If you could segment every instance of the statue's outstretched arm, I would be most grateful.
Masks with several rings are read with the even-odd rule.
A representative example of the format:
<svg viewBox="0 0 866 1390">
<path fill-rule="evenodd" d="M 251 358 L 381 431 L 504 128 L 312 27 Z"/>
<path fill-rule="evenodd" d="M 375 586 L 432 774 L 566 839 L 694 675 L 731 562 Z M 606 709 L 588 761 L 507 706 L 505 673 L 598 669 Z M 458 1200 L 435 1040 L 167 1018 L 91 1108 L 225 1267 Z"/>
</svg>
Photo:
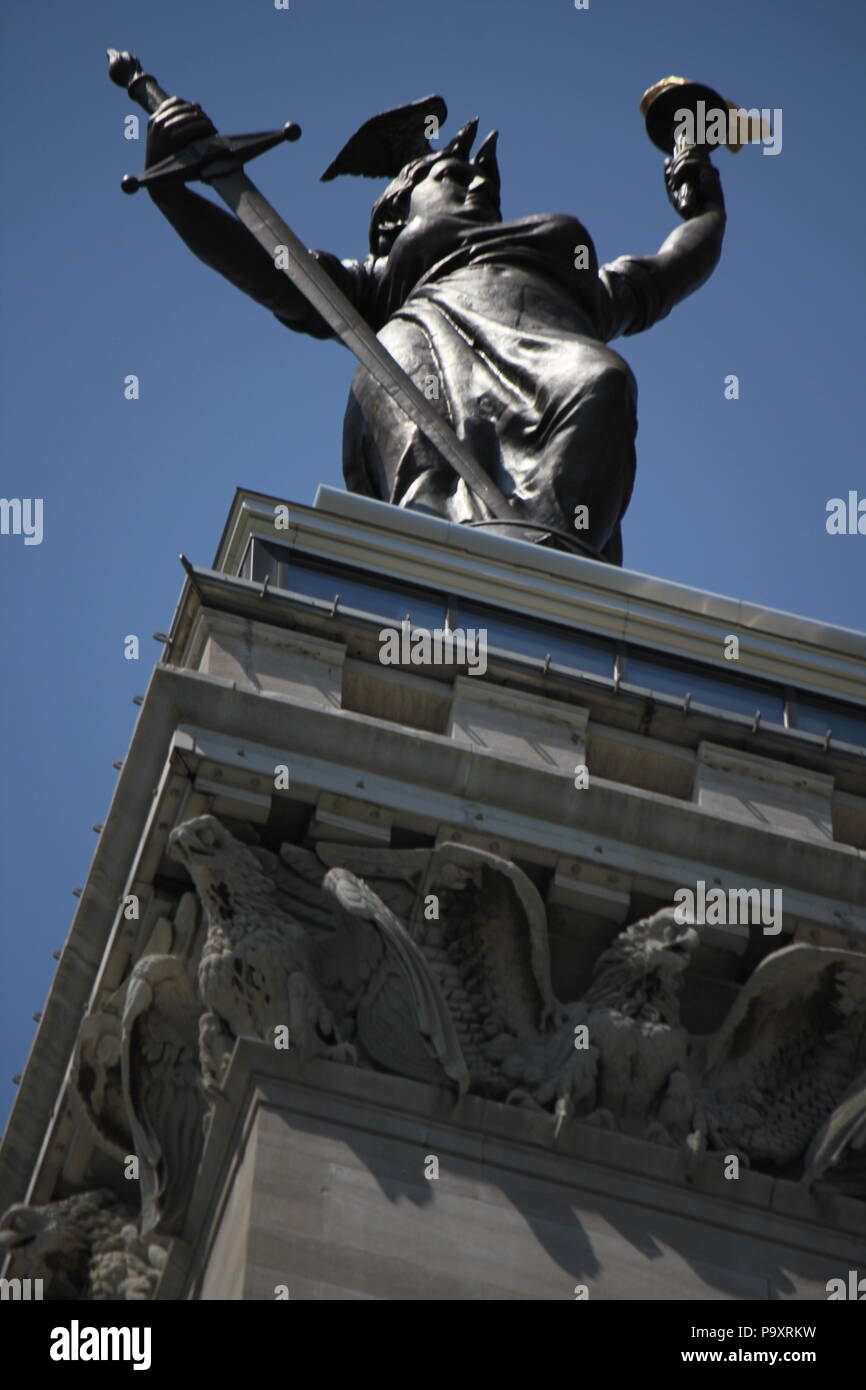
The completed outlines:
<svg viewBox="0 0 866 1390">
<path fill-rule="evenodd" d="M 608 338 L 640 332 L 666 316 L 675 305 L 697 289 L 707 280 L 719 261 L 726 220 L 723 194 L 717 170 L 707 158 L 690 150 L 665 165 L 666 185 L 671 202 L 682 216 L 684 205 L 688 206 L 687 220 L 671 232 L 654 255 L 639 257 L 623 257 L 601 268 L 600 277 L 608 294 L 609 324 Z"/>
<path fill-rule="evenodd" d="M 151 198 L 184 242 L 202 262 L 221 274 L 238 288 L 268 309 L 283 312 L 291 309 L 293 299 L 297 300 L 299 309 L 306 302 L 238 220 L 229 213 L 184 186 L 169 189 L 158 183 L 151 192 Z"/>
<path fill-rule="evenodd" d="M 181 183 L 159 182 L 149 188 L 151 198 L 181 238 L 198 258 L 260 304 L 278 315 L 283 324 L 318 337 L 331 337 L 331 331 L 292 283 L 235 217 Z M 146 164 L 150 166 L 192 141 L 213 133 L 212 123 L 197 105 L 173 97 L 162 104 L 148 122 Z"/>
</svg>

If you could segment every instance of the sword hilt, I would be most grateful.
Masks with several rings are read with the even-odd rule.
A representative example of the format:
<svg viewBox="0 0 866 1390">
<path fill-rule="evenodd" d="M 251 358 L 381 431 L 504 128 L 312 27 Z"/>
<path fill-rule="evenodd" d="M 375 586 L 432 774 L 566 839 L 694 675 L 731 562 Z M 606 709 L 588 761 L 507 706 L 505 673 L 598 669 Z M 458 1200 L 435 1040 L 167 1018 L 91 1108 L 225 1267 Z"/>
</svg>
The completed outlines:
<svg viewBox="0 0 866 1390">
<path fill-rule="evenodd" d="M 160 86 L 153 76 L 144 72 L 138 58 L 128 52 L 109 48 L 107 52 L 110 79 L 118 85 L 125 88 L 132 99 L 151 116 L 169 96 Z"/>
<path fill-rule="evenodd" d="M 187 182 L 194 179 L 206 181 L 244 163 L 285 140 L 292 142 L 301 136 L 301 127 L 294 122 L 287 122 L 282 129 L 239 136 L 221 136 L 216 134 L 197 140 L 145 170 L 141 176 L 126 175 L 120 183 L 124 193 L 135 193 L 140 187 L 168 180 Z M 153 76 L 144 72 L 139 59 L 127 51 L 108 49 L 109 78 L 117 85 L 125 88 L 132 99 L 152 116 L 169 97 Z"/>
</svg>

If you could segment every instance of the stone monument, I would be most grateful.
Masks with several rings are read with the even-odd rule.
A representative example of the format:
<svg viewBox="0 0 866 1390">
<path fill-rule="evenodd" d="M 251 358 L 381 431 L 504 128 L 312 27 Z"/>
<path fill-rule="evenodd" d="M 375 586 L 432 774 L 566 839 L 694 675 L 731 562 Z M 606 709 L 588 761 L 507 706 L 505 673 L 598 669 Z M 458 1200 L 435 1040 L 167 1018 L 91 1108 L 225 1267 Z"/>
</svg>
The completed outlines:
<svg viewBox="0 0 866 1390">
<path fill-rule="evenodd" d="M 446 113 L 436 97 L 367 121 L 326 171 L 392 178 L 374 210 L 367 262 L 310 256 L 247 180 L 241 164 L 279 136 L 219 137 L 199 108 L 166 96 L 129 55 L 112 54 L 112 72 L 153 113 L 144 185 L 191 246 L 295 329 L 342 336 L 360 357 L 344 435 L 348 493 L 321 487 L 313 507 L 238 490 L 212 567 L 192 563 L 144 702 L 0 1151 L 0 1238 L 10 1278 L 41 1278 L 54 1299 L 825 1299 L 829 1281 L 862 1262 L 866 1225 L 866 794 L 866 637 L 624 570 L 618 531 L 634 468 L 631 372 L 604 343 L 652 324 L 713 269 L 725 221 L 718 180 L 705 152 L 670 140 L 670 81 L 647 95 L 648 128 L 673 153 L 665 178 L 684 221 L 657 255 L 598 266 L 588 233 L 570 218 L 500 222 L 494 136 L 470 159 L 474 122 L 434 153 L 423 126 Z M 190 175 L 213 183 L 241 222 L 185 189 Z M 515 382 L 536 382 L 519 411 Z"/>
</svg>

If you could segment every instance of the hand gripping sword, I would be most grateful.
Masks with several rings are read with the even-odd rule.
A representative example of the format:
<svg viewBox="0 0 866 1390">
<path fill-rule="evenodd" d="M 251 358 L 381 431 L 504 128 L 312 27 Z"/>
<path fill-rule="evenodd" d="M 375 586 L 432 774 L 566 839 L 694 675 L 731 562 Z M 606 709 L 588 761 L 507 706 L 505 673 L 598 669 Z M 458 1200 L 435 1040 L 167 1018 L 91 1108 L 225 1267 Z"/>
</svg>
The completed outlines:
<svg viewBox="0 0 866 1390">
<path fill-rule="evenodd" d="M 345 295 L 243 171 L 245 163 L 282 142 L 298 140 L 302 130 L 292 121 L 279 130 L 232 136 L 217 134 L 191 142 L 175 153 L 149 167 L 138 177 L 125 175 L 120 186 L 128 194 L 161 181 L 201 181 L 211 186 L 244 226 L 381 387 L 421 431 L 479 499 L 483 501 L 495 520 L 476 524 L 515 527 L 515 537 L 530 540 L 540 532 L 556 537 L 574 552 L 600 558 L 586 542 L 525 518 L 518 498 L 507 499 L 384 346 Z M 109 49 L 109 77 L 150 115 L 169 97 L 152 76 L 144 72 L 138 59 L 127 52 Z"/>
</svg>

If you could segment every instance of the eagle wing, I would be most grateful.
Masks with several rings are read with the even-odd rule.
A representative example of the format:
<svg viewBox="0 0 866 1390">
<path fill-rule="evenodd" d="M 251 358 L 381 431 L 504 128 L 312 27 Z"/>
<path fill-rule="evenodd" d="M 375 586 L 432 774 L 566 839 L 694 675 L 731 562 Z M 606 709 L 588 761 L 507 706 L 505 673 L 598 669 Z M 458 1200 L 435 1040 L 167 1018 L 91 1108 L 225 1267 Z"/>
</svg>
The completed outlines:
<svg viewBox="0 0 866 1390">
<path fill-rule="evenodd" d="M 70 1080 L 70 1097 L 76 1109 L 83 1117 L 100 1146 L 120 1163 L 130 1151 L 131 1141 L 129 1122 L 124 1100 L 121 1071 L 121 1018 L 125 985 L 102 1004 L 100 1008 L 85 1017 L 80 1028 L 73 1057 Z"/>
<path fill-rule="evenodd" d="M 842 1190 L 858 1196 L 866 1196 L 866 1072 L 862 1072 L 848 1089 L 835 1109 L 814 1138 L 805 1159 L 804 1181 L 810 1184 L 824 1177 L 831 1177 Z"/>
<path fill-rule="evenodd" d="M 276 878 L 279 890 L 286 893 L 292 913 L 310 930 L 310 957 L 318 987 L 334 1014 L 341 1037 L 353 1035 L 371 1059 L 388 1070 L 435 1084 L 449 1078 L 465 1091 L 469 1075 L 449 1011 L 426 960 L 393 910 L 356 874 L 341 863 L 343 846 L 332 846 L 337 864 L 326 872 L 319 858 L 304 849 L 286 843 L 280 850 L 281 865 Z M 406 901 L 399 893 L 392 895 L 398 904 Z"/>
<path fill-rule="evenodd" d="M 321 840 L 316 846 L 316 858 L 328 867 L 344 867 L 365 880 L 394 914 L 408 925 L 412 920 L 421 887 L 429 868 L 433 851 L 428 848 L 379 849 L 353 844 L 342 844 Z"/>
<path fill-rule="evenodd" d="M 534 1036 L 562 1011 L 551 984 L 548 928 L 544 903 L 534 884 L 516 864 L 493 854 L 465 845 L 447 842 L 433 850 L 428 878 L 412 924 L 413 933 L 422 942 L 431 938 L 443 943 L 448 958 L 477 1011 L 492 1023 L 519 1036 Z M 439 920 L 428 920 L 426 904 L 431 894 L 438 900 Z"/>
<path fill-rule="evenodd" d="M 802 1158 L 866 1063 L 866 955 L 802 944 L 786 947 L 764 958 L 745 985 L 725 1021 L 708 1045 L 703 1073 L 702 1102 L 713 1147 L 740 1147 L 754 1163 L 785 1169 Z"/>
<path fill-rule="evenodd" d="M 324 861 L 362 874 L 379 896 L 393 906 L 399 903 L 411 937 L 426 961 L 452 1016 L 475 1088 L 495 1091 L 512 1089 L 501 1077 L 503 1059 L 513 1053 L 518 1041 L 530 1050 L 541 1038 L 551 1020 L 559 1022 L 563 1011 L 552 990 L 545 905 L 531 880 L 512 862 L 471 846 L 447 842 L 428 850 L 372 850 L 359 846 L 319 844 L 316 851 Z"/>
<path fill-rule="evenodd" d="M 440 1080 L 439 1068 L 457 1084 L 461 1093 L 469 1087 L 469 1074 L 451 1014 L 442 992 L 423 955 L 399 919 L 361 879 L 345 868 L 333 867 L 324 876 L 323 889 L 332 895 L 342 917 L 338 954 L 343 962 L 350 958 L 364 983 L 357 1009 L 358 1038 L 379 1065 L 422 1079 Z M 345 949 L 359 942 L 360 952 Z M 347 970 L 345 962 L 340 968 L 345 980 Z"/>
<path fill-rule="evenodd" d="M 177 1234 L 183 1223 L 202 1151 L 206 1106 L 199 1069 L 198 1026 L 201 1009 L 181 960 L 171 955 L 149 955 L 137 961 L 128 983 L 122 1021 L 122 1069 L 124 1093 L 139 1170 L 143 1233 Z"/>
</svg>

